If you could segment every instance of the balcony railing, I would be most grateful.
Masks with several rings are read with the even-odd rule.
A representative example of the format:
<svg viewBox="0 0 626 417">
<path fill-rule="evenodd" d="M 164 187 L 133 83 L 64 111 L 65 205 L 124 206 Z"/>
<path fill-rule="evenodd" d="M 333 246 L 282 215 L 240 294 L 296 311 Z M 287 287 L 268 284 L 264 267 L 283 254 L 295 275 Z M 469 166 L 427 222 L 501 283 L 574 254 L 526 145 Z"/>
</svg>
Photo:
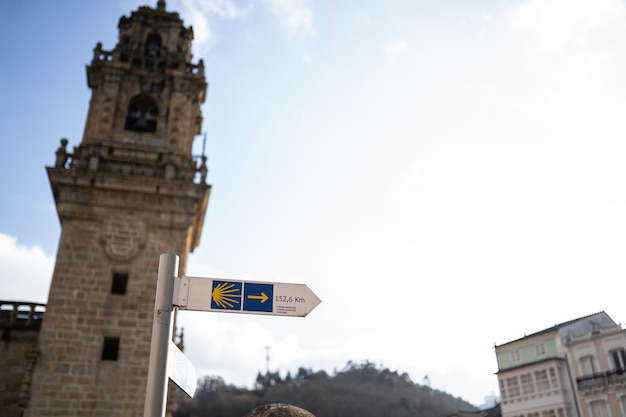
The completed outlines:
<svg viewBox="0 0 626 417">
<path fill-rule="evenodd" d="M 624 384 L 626 383 L 626 370 L 621 368 L 619 369 L 614 370 L 607 372 L 606 373 L 607 381 L 609 385 L 613 385 Z"/>
<path fill-rule="evenodd" d="M 578 391 L 598 389 L 602 389 L 609 386 L 613 386 L 622 384 L 626 384 L 626 369 L 619 368 L 614 370 L 583 376 L 576 379 Z"/>
<path fill-rule="evenodd" d="M 45 312 L 45 304 L 28 302 L 8 301 L 0 301 L 0 329 L 36 330 L 41 326 L 41 322 Z"/>
</svg>

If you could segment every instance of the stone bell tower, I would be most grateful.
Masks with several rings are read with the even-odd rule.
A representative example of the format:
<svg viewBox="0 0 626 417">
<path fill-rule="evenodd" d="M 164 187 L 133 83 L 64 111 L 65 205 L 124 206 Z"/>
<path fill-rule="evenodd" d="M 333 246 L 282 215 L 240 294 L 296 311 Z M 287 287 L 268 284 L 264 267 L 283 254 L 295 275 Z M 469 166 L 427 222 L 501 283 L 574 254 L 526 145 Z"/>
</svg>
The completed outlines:
<svg viewBox="0 0 626 417">
<path fill-rule="evenodd" d="M 201 107 L 207 90 L 202 59 L 194 65 L 191 57 L 192 28 L 186 28 L 177 13 L 166 11 L 165 2 L 160 0 L 156 8 L 142 7 L 119 20 L 119 41 L 113 50 L 105 50 L 98 44 L 87 70 L 88 85 L 92 92 L 83 138 L 79 145 L 68 151 L 66 138 L 56 152 L 56 164 L 47 170 L 62 229 L 46 312 L 41 327 L 38 345 L 39 354 L 32 377 L 30 395 L 24 416 L 74 416 L 141 417 L 143 413 L 159 255 L 173 252 L 180 256 L 180 274 L 184 273 L 188 254 L 199 244 L 210 188 L 206 183 L 206 157 L 192 156 L 192 142 L 202 129 Z"/>
</svg>

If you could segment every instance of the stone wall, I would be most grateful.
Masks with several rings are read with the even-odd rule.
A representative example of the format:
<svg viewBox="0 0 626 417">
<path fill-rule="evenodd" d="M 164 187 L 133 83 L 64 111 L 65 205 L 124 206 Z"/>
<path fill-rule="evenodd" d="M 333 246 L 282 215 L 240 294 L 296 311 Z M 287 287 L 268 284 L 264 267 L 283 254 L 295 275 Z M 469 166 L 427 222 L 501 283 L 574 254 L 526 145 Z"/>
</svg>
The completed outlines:
<svg viewBox="0 0 626 417">
<path fill-rule="evenodd" d="M 2 336 L 0 343 L 0 416 L 7 417 L 21 417 L 28 403 L 32 374 L 38 354 L 37 343 L 44 306 L 39 304 L 0 301 L 0 329 Z"/>
</svg>

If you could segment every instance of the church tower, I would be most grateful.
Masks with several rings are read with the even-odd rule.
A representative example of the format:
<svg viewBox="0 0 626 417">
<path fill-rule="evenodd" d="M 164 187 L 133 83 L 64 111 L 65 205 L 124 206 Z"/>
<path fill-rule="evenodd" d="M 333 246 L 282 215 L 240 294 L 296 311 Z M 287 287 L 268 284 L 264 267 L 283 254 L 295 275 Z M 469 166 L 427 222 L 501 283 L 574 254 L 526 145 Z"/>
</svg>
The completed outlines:
<svg viewBox="0 0 626 417">
<path fill-rule="evenodd" d="M 114 50 L 105 50 L 98 42 L 87 70 L 87 81 L 92 93 L 82 141 L 71 150 L 66 139 L 61 140 L 54 165 L 47 170 L 62 229 L 48 301 L 38 340 L 38 355 L 31 383 L 30 398 L 24 415 L 28 417 L 50 416 L 139 417 L 143 414 L 159 256 L 163 253 L 177 253 L 180 257 L 180 274 L 184 273 L 188 254 L 199 244 L 210 188 L 206 183 L 206 157 L 192 156 L 192 142 L 201 130 L 202 118 L 200 108 L 207 90 L 203 62 L 192 63 L 191 46 L 193 31 L 185 26 L 177 13 L 166 11 L 165 1 L 159 0 L 156 8 L 142 7 L 119 20 L 119 38 Z"/>
</svg>

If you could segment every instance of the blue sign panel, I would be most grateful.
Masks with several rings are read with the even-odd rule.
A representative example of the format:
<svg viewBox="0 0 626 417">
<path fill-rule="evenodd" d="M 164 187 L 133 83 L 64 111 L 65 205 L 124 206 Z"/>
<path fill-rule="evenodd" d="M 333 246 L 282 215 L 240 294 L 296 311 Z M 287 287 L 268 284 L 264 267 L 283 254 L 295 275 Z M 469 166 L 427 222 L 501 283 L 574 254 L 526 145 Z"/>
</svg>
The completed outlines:
<svg viewBox="0 0 626 417">
<path fill-rule="evenodd" d="M 241 310 L 242 303 L 241 302 L 243 282 L 234 282 L 214 280 L 212 284 L 211 303 L 211 308 L 221 310 Z"/>
<path fill-rule="evenodd" d="M 269 313 L 273 312 L 273 284 L 249 283 L 245 283 L 244 292 L 243 311 L 265 312 Z"/>
</svg>

